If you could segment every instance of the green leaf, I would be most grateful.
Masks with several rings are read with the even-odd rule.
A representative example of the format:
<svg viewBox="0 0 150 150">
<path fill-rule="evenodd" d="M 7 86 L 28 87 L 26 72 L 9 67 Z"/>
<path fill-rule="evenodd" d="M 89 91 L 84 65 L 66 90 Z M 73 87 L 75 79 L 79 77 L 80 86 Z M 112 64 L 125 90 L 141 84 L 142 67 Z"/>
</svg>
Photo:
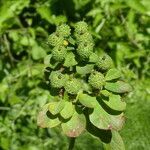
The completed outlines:
<svg viewBox="0 0 150 150">
<path fill-rule="evenodd" d="M 41 6 L 36 8 L 38 9 L 36 9 L 38 13 L 41 17 L 42 18 L 49 22 L 51 24 L 53 24 L 58 25 L 67 21 L 67 20 L 66 16 L 62 15 L 57 16 L 52 13 L 52 11 L 48 5 L 39 5 Z"/>
<path fill-rule="evenodd" d="M 106 90 L 101 90 L 100 93 L 101 94 L 106 97 L 108 97 L 112 94 Z"/>
<path fill-rule="evenodd" d="M 109 96 L 109 100 L 107 101 L 108 100 L 104 100 L 104 103 L 108 105 L 111 109 L 118 111 L 124 111 L 126 108 L 126 103 L 125 102 L 121 100 L 121 96 L 120 95 L 116 95 L 112 94 Z"/>
<path fill-rule="evenodd" d="M 35 60 L 37 60 L 45 57 L 46 55 L 46 51 L 40 46 L 36 44 L 32 47 L 31 55 L 32 53 L 32 58 Z"/>
<path fill-rule="evenodd" d="M 55 116 L 51 115 L 48 116 L 47 114 L 49 105 L 51 103 L 44 105 L 42 109 L 39 113 L 37 118 L 37 122 L 38 126 L 40 126 L 42 128 L 51 128 L 55 127 L 61 123 L 59 119 Z"/>
<path fill-rule="evenodd" d="M 94 108 L 97 103 L 96 97 L 93 97 L 86 94 L 80 93 L 79 92 L 78 98 L 79 102 L 86 107 L 93 108 Z"/>
<path fill-rule="evenodd" d="M 0 139 L 1 149 L 6 150 L 8 150 L 9 149 L 11 144 L 9 143 L 11 143 L 11 139 L 8 137 L 1 137 Z"/>
<path fill-rule="evenodd" d="M 6 1 L 0 1 L 0 29 L 1 29 L 5 28 L 3 29 L 10 27 L 14 24 L 15 20 L 14 18 L 26 7 L 29 5 L 30 1 L 29 0 L 21 1 L 23 0 L 18 0 L 10 1 L 12 0 L 8 0 Z M 11 19 L 13 20 L 10 20 Z"/>
<path fill-rule="evenodd" d="M 11 106 L 12 106 L 18 103 L 21 103 L 21 101 L 20 97 L 14 94 L 12 96 L 11 94 L 9 101 L 8 101 Z"/>
<path fill-rule="evenodd" d="M 114 83 L 109 83 L 107 82 L 105 86 L 105 90 L 106 89 L 113 92 L 118 93 L 124 93 L 131 92 L 132 91 L 132 87 L 130 86 L 131 85 L 122 81 L 118 81 Z"/>
<path fill-rule="evenodd" d="M 121 73 L 118 69 L 112 68 L 114 69 L 110 69 L 107 73 L 105 77 L 105 80 L 108 81 L 109 81 L 120 78 L 121 77 Z"/>
<path fill-rule="evenodd" d="M 68 136 L 71 137 L 77 137 L 85 130 L 86 124 L 86 120 L 84 115 L 80 113 L 76 112 L 75 112 L 72 117 L 68 122 L 64 123 L 61 124 L 63 132 Z"/>
<path fill-rule="evenodd" d="M 50 60 L 52 56 L 51 54 L 47 55 L 46 55 L 44 59 L 44 62 L 45 66 L 49 66 L 50 64 Z"/>
<path fill-rule="evenodd" d="M 69 67 L 77 65 L 77 61 L 75 59 L 75 55 L 71 52 L 69 52 L 66 57 L 65 59 L 64 66 Z"/>
<path fill-rule="evenodd" d="M 75 10 L 78 10 L 82 9 L 87 5 L 88 5 L 89 2 L 90 4 L 90 0 L 78 1 L 80 0 L 73 0 L 74 4 Z"/>
<path fill-rule="evenodd" d="M 73 45 L 75 45 L 76 41 L 71 37 L 70 36 L 68 40 L 69 42 L 70 43 Z"/>
<path fill-rule="evenodd" d="M 110 143 L 112 135 L 111 132 L 111 130 L 104 130 L 100 129 L 95 126 L 88 120 L 87 119 L 87 123 L 86 130 L 93 136 L 100 139 L 102 142 L 106 143 Z"/>
<path fill-rule="evenodd" d="M 90 93 L 92 92 L 92 88 L 91 87 L 87 82 L 83 81 L 84 82 L 80 82 L 82 83 L 82 87 L 83 91 L 87 91 L 85 92 Z"/>
<path fill-rule="evenodd" d="M 76 66 L 76 69 L 77 73 L 84 76 L 85 75 L 91 73 L 92 69 L 93 71 L 94 65 L 93 64 L 89 64 L 87 65 L 82 67 L 78 66 Z"/>
<path fill-rule="evenodd" d="M 51 10 L 48 6 L 41 5 L 40 7 L 36 7 L 38 8 L 36 9 L 39 14 L 40 14 L 42 18 L 46 20 L 50 23 L 53 23 L 52 19 L 52 15 Z"/>
<path fill-rule="evenodd" d="M 141 2 L 140 0 L 127 0 L 126 2 L 128 6 L 132 8 L 138 12 L 143 13 L 147 13 L 147 9 L 145 7 Z"/>
<path fill-rule="evenodd" d="M 89 62 L 90 62 L 94 63 L 98 61 L 98 55 L 96 53 L 92 53 L 89 58 Z"/>
<path fill-rule="evenodd" d="M 58 65 L 58 62 L 54 62 L 52 59 L 52 55 L 50 54 L 44 57 L 44 63 L 45 67 L 49 67 L 53 69 Z"/>
<path fill-rule="evenodd" d="M 112 138 L 110 143 L 108 144 L 104 144 L 105 149 L 108 150 L 125 150 L 125 147 L 122 139 L 119 133 L 115 131 L 112 131 Z"/>
<path fill-rule="evenodd" d="M 63 100 L 58 101 L 60 102 L 51 102 L 49 105 L 49 111 L 54 115 L 55 115 L 61 112 L 63 109 L 65 105 L 65 101 Z"/>
<path fill-rule="evenodd" d="M 124 117 L 123 113 L 119 115 L 111 115 L 106 112 L 100 105 L 98 106 L 97 104 L 97 107 L 95 107 L 93 112 L 91 113 L 89 117 L 92 124 L 101 129 L 107 130 L 111 129 L 109 130 L 120 130 L 122 127 L 124 123 Z"/>
<path fill-rule="evenodd" d="M 75 110 L 74 111 L 74 107 L 72 103 L 73 102 L 65 102 L 65 105 L 63 109 L 60 113 L 60 114 L 64 119 L 68 119 L 68 118 L 72 117 L 73 114 Z"/>
</svg>

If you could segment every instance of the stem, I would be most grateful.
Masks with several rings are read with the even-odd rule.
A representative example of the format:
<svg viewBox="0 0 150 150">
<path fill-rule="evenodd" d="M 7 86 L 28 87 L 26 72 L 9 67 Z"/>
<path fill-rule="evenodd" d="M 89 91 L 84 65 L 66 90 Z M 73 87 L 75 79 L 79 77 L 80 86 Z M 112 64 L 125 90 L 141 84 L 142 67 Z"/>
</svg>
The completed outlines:
<svg viewBox="0 0 150 150">
<path fill-rule="evenodd" d="M 71 137 L 73 138 L 70 138 L 70 140 L 68 150 L 73 150 L 75 143 L 75 138 Z"/>
<path fill-rule="evenodd" d="M 10 110 L 10 107 L 6 107 L 0 106 L 0 110 Z"/>
<path fill-rule="evenodd" d="M 7 38 L 6 34 L 4 34 L 4 40 L 6 49 L 8 53 L 8 57 L 9 56 L 12 67 L 14 67 L 14 59 L 11 53 L 10 49 L 10 45 Z"/>
</svg>

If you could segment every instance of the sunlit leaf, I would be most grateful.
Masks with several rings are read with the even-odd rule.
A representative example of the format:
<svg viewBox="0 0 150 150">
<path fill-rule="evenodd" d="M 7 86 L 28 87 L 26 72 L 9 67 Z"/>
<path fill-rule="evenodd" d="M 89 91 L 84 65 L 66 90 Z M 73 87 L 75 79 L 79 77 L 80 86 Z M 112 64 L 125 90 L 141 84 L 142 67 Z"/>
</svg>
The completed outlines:
<svg viewBox="0 0 150 150">
<path fill-rule="evenodd" d="M 141 2 L 142 1 L 136 0 L 127 0 L 126 2 L 128 6 L 129 6 L 137 11 L 141 13 L 146 13 L 147 11 L 147 9 L 145 7 Z"/>
<path fill-rule="evenodd" d="M 105 90 L 106 89 L 113 92 L 118 93 L 126 93 L 132 91 L 132 87 L 130 86 L 131 85 L 122 81 L 118 81 L 114 83 L 111 83 L 107 82 L 105 86 Z"/>
<path fill-rule="evenodd" d="M 46 55 L 46 53 L 44 49 L 40 46 L 36 44 L 33 46 L 31 53 L 33 58 L 33 59 L 37 60 L 45 57 Z"/>
<path fill-rule="evenodd" d="M 58 101 L 60 102 L 53 102 L 49 103 L 49 108 L 48 108 L 50 112 L 54 115 L 55 115 L 61 112 L 63 109 L 65 105 L 65 101 L 63 100 Z"/>
<path fill-rule="evenodd" d="M 104 130 L 100 129 L 95 126 L 88 120 L 87 123 L 86 130 L 93 136 L 100 139 L 102 142 L 106 143 L 110 143 L 112 135 L 111 130 Z"/>
<path fill-rule="evenodd" d="M 69 67 L 74 66 L 78 63 L 77 62 L 75 59 L 75 55 L 71 52 L 69 52 L 66 57 L 65 59 L 64 66 Z"/>
<path fill-rule="evenodd" d="M 39 113 L 37 118 L 37 122 L 38 126 L 40 126 L 42 128 L 52 128 L 60 124 L 61 123 L 59 119 L 55 116 L 50 116 L 52 115 L 47 116 L 47 115 L 49 104 L 45 104 L 47 105 L 44 105 L 42 109 Z"/>
<path fill-rule="evenodd" d="M 37 11 L 41 16 L 42 18 L 46 20 L 50 23 L 53 23 L 52 19 L 52 15 L 51 11 L 48 6 L 44 5 L 39 6 L 41 7 L 37 7 Z"/>
<path fill-rule="evenodd" d="M 106 90 L 101 90 L 100 93 L 101 94 L 106 97 L 108 97 L 112 94 L 108 91 Z"/>
<path fill-rule="evenodd" d="M 97 103 L 96 97 L 93 97 L 86 94 L 80 93 L 78 96 L 79 102 L 86 107 L 93 108 L 94 108 L 94 107 Z"/>
<path fill-rule="evenodd" d="M 105 105 L 106 104 L 112 109 L 117 111 L 121 111 L 125 110 L 126 106 L 126 103 L 125 102 L 121 100 L 121 96 L 120 95 L 116 95 L 112 94 L 109 96 L 109 100 L 107 101 L 108 100 L 104 100 Z"/>
<path fill-rule="evenodd" d="M 66 100 L 65 105 L 63 109 L 60 113 L 60 114 L 64 119 L 68 119 L 68 118 L 72 117 L 73 113 L 74 113 L 75 109 L 72 103 L 73 102 L 67 102 Z"/>
<path fill-rule="evenodd" d="M 107 130 L 111 129 L 109 130 L 120 130 L 122 127 L 124 123 L 124 117 L 123 113 L 119 115 L 112 115 L 108 114 L 100 105 L 96 107 L 95 107 L 93 111 L 89 116 L 91 123 L 97 127 L 101 129 Z"/>
<path fill-rule="evenodd" d="M 76 66 L 76 70 L 78 74 L 85 75 L 91 73 L 91 72 L 94 67 L 94 65 L 93 64 L 89 64 L 87 65 L 82 67 L 78 66 Z"/>
<path fill-rule="evenodd" d="M 63 131 L 67 136 L 72 137 L 78 137 L 85 129 L 86 125 L 86 121 L 85 116 L 81 113 L 75 112 L 70 120 L 65 123 L 63 123 L 61 124 Z"/>
<path fill-rule="evenodd" d="M 104 144 L 106 150 L 125 150 L 124 142 L 123 141 L 119 133 L 115 131 L 112 131 L 112 138 L 110 143 L 108 144 Z"/>
<path fill-rule="evenodd" d="M 107 73 L 105 77 L 105 80 L 108 81 L 120 78 L 121 76 L 121 74 L 119 70 L 114 68 L 112 69 L 110 69 Z"/>
</svg>

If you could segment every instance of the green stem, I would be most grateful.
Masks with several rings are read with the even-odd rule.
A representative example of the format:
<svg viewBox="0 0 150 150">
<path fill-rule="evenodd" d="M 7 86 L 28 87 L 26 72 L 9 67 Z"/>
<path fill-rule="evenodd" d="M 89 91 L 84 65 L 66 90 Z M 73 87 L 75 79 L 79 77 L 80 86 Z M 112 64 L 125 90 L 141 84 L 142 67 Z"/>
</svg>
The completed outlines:
<svg viewBox="0 0 150 150">
<path fill-rule="evenodd" d="M 73 138 L 70 138 L 70 140 L 68 150 L 73 150 L 75 143 L 75 138 L 71 137 Z"/>
</svg>

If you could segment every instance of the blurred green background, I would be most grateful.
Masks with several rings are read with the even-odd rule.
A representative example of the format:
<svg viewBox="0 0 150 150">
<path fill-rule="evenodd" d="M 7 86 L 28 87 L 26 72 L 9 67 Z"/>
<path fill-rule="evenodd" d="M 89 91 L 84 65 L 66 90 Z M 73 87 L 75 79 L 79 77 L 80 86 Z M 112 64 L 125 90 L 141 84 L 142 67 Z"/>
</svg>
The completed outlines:
<svg viewBox="0 0 150 150">
<path fill-rule="evenodd" d="M 96 47 L 108 53 L 113 59 L 116 66 L 123 74 L 125 79 L 135 88 L 127 97 L 126 123 L 121 133 L 127 150 L 150 150 L 150 1 L 148 0 L 0 0 L 0 150 L 66 150 L 68 143 L 68 139 L 64 136 L 59 128 L 53 129 L 42 129 L 37 127 L 36 120 L 37 114 L 42 105 L 43 105 L 51 99 L 44 77 L 44 65 L 43 60 L 50 50 L 47 44 L 47 38 L 55 29 L 57 25 L 65 22 L 72 26 L 76 21 L 85 20 L 88 24 L 96 44 Z M 96 139 L 85 133 L 85 134 L 78 138 L 76 142 L 75 150 L 103 150 L 102 144 Z"/>
</svg>

